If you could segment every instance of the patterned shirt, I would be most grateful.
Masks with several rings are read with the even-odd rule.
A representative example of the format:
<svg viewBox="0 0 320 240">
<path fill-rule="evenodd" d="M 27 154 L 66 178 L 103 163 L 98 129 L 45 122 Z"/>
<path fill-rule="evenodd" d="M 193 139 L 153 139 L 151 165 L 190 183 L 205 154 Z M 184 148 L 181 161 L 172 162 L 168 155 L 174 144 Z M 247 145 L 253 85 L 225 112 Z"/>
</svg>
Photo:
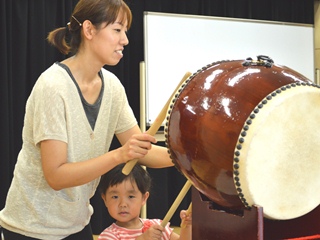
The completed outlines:
<svg viewBox="0 0 320 240">
<path fill-rule="evenodd" d="M 161 224 L 161 220 L 157 219 L 141 219 L 140 217 L 140 221 L 143 223 L 143 227 L 142 227 L 138 229 L 130 229 L 124 228 L 119 226 L 114 223 L 104 230 L 99 236 L 98 240 L 134 240 L 141 235 L 152 225 L 156 224 L 160 225 Z M 163 236 L 160 240 L 169 240 L 170 236 L 173 231 L 173 229 L 169 227 L 170 223 L 168 224 L 167 224 L 163 232 Z"/>
</svg>

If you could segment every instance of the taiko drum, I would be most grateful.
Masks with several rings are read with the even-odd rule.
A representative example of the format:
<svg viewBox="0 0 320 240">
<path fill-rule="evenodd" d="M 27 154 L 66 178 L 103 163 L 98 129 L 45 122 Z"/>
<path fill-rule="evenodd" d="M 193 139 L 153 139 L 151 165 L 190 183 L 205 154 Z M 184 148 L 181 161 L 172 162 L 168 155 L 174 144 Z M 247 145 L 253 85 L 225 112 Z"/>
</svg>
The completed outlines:
<svg viewBox="0 0 320 240">
<path fill-rule="evenodd" d="M 165 129 L 165 139 L 169 154 L 178 169 L 186 178 L 192 182 L 193 186 L 212 201 L 225 208 L 234 210 L 249 209 L 255 204 L 263 207 L 264 217 L 282 220 L 296 218 L 309 212 L 319 205 L 320 195 L 320 161 L 320 131 L 318 125 L 320 118 L 320 90 L 318 86 L 301 74 L 285 66 L 276 64 L 268 56 L 258 56 L 257 60 L 250 59 L 218 61 L 204 67 L 189 77 L 181 86 L 173 98 L 168 111 Z"/>
</svg>

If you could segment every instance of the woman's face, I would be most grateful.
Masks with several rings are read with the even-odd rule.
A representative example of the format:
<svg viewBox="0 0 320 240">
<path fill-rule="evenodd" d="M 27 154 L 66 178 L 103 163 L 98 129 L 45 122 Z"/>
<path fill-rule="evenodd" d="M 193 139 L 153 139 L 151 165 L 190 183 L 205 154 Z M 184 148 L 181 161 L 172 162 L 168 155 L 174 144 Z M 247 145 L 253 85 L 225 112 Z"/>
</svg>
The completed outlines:
<svg viewBox="0 0 320 240">
<path fill-rule="evenodd" d="M 93 52 L 96 56 L 95 56 L 100 62 L 101 60 L 102 65 L 108 65 L 112 66 L 117 64 L 123 56 L 123 52 L 124 48 L 129 42 L 126 34 L 127 28 L 127 21 L 120 21 L 124 18 L 120 15 L 115 22 L 110 24 L 106 26 L 102 26 L 102 28 L 94 31 L 93 39 L 92 37 L 91 42 L 91 48 Z"/>
<path fill-rule="evenodd" d="M 108 188 L 106 192 L 102 197 L 104 201 L 109 213 L 113 218 L 117 220 L 117 224 L 122 227 L 131 228 L 135 228 L 140 223 L 139 218 L 141 207 L 145 204 L 148 197 L 150 193 L 143 194 L 140 192 L 135 182 L 132 182 L 128 179 L 121 183 Z"/>
</svg>

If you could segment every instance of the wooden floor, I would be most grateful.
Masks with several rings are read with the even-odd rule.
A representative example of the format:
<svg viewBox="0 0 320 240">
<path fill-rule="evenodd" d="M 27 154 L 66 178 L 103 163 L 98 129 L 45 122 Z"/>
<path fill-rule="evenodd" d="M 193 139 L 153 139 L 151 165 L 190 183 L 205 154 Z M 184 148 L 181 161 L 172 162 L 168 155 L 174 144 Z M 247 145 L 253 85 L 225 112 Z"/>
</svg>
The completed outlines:
<svg viewBox="0 0 320 240">
<path fill-rule="evenodd" d="M 174 232 L 175 232 L 179 234 L 180 234 L 180 227 L 175 227 L 174 225 L 173 229 L 174 227 Z M 98 239 L 98 235 L 94 235 L 93 234 L 94 240 L 97 240 Z"/>
</svg>

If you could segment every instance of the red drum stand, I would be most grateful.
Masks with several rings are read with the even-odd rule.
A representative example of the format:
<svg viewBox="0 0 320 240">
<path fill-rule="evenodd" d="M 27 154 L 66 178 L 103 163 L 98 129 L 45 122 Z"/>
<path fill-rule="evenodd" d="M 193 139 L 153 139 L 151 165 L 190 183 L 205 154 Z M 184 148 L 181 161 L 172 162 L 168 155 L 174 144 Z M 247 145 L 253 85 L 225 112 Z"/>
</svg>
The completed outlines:
<svg viewBox="0 0 320 240">
<path fill-rule="evenodd" d="M 193 187 L 192 188 L 192 203 L 193 207 L 192 216 L 192 239 L 197 240 L 276 240 L 291 239 L 293 240 L 320 239 L 320 208 L 319 206 L 307 214 L 298 218 L 287 220 L 273 220 L 263 217 L 263 207 L 258 206 L 254 206 L 249 210 L 232 211 L 219 206 L 210 200 Z"/>
</svg>

